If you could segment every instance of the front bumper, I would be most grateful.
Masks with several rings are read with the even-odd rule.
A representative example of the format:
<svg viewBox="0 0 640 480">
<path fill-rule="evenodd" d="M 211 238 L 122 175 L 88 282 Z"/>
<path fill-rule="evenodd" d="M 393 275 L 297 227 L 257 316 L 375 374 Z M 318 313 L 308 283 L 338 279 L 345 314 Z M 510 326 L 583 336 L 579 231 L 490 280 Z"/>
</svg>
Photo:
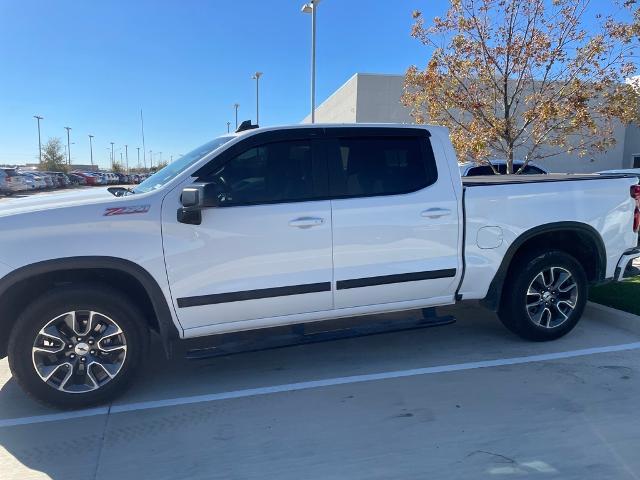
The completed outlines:
<svg viewBox="0 0 640 480">
<path fill-rule="evenodd" d="M 624 252 L 617 264 L 614 276 L 614 281 L 622 281 L 633 277 L 640 276 L 640 269 L 633 266 L 633 261 L 640 256 L 640 247 L 636 247 Z"/>
</svg>

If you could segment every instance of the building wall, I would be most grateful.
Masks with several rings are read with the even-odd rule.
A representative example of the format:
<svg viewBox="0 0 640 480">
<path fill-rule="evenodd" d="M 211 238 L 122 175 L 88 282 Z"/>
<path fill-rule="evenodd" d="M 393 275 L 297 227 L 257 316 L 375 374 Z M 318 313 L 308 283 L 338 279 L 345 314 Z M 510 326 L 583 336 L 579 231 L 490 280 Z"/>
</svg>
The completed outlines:
<svg viewBox="0 0 640 480">
<path fill-rule="evenodd" d="M 403 91 L 404 75 L 356 73 L 342 86 L 316 108 L 316 123 L 413 123 L 409 110 L 401 104 L 400 99 Z M 582 157 L 576 154 L 561 154 L 548 159 L 536 162 L 551 171 L 558 172 L 578 172 L 587 173 L 610 169 L 631 168 L 633 154 L 640 154 L 640 129 L 636 126 L 628 126 L 618 125 L 615 130 L 616 144 L 609 151 Z M 311 116 L 307 116 L 302 122 L 309 123 Z"/>
<path fill-rule="evenodd" d="M 357 82 L 358 74 L 355 74 L 344 84 L 321 104 L 316 106 L 315 119 L 316 123 L 357 123 L 356 112 L 357 99 L 358 93 Z M 310 123 L 311 119 L 309 114 L 301 123 Z"/>
</svg>

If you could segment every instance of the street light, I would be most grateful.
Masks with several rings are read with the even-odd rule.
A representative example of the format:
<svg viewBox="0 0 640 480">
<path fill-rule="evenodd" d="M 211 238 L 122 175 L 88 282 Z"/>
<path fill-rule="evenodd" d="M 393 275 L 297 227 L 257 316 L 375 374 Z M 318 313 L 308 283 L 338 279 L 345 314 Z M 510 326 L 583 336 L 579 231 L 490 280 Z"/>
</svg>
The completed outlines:
<svg viewBox="0 0 640 480">
<path fill-rule="evenodd" d="M 312 27 L 311 50 L 311 124 L 315 123 L 315 88 L 316 66 L 316 11 L 320 0 L 310 0 L 310 2 L 304 4 L 301 9 L 301 13 L 311 14 L 312 18 Z"/>
<path fill-rule="evenodd" d="M 152 150 L 149 150 L 150 158 L 150 165 L 149 169 L 151 170 L 153 167 L 153 157 Z"/>
<path fill-rule="evenodd" d="M 94 137 L 94 135 L 89 134 L 88 137 L 89 137 L 90 145 L 90 156 L 91 166 L 93 166 L 93 155 L 92 144 L 92 140 Z"/>
<path fill-rule="evenodd" d="M 229 122 L 226 122 L 227 126 L 227 133 L 230 133 L 230 126 L 231 122 L 227 121 Z"/>
<path fill-rule="evenodd" d="M 139 171 L 140 169 L 140 147 L 136 147 L 137 149 L 137 167 Z"/>
<path fill-rule="evenodd" d="M 252 78 L 252 79 L 256 80 L 256 125 L 259 125 L 259 80 L 260 78 L 263 74 L 263 72 L 255 72 L 255 73 Z"/>
<path fill-rule="evenodd" d="M 128 175 L 129 173 L 129 167 L 128 150 L 128 145 L 125 144 L 125 149 L 126 167 L 126 171 Z"/>
<path fill-rule="evenodd" d="M 110 142 L 111 146 L 111 168 L 113 169 L 115 159 L 114 156 L 114 149 L 113 151 L 114 146 L 114 142 Z"/>
<path fill-rule="evenodd" d="M 40 122 L 43 118 L 42 116 L 34 115 L 33 117 L 38 120 L 37 121 L 38 131 L 39 153 L 39 162 L 42 163 L 42 156 L 41 137 L 40 126 Z"/>
<path fill-rule="evenodd" d="M 240 105 L 238 103 L 234 103 L 233 108 L 234 106 L 235 112 L 235 128 L 237 131 L 238 125 L 238 109 Z"/>
<path fill-rule="evenodd" d="M 70 144 L 70 132 L 71 128 L 69 127 L 63 127 L 66 129 L 67 133 L 67 140 L 68 140 L 67 144 L 68 148 L 67 147 L 68 159 L 68 165 L 71 165 L 71 161 Z"/>
</svg>

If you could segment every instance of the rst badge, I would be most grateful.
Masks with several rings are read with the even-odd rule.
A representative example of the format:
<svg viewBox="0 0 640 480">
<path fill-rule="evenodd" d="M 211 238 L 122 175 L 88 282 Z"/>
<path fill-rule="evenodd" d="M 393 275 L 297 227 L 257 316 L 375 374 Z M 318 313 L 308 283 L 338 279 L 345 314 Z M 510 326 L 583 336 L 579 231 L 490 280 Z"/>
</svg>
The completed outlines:
<svg viewBox="0 0 640 480">
<path fill-rule="evenodd" d="M 143 214 L 148 212 L 150 208 L 150 205 L 136 205 L 138 206 L 115 207 L 105 208 L 104 216 L 126 215 L 133 214 Z"/>
</svg>

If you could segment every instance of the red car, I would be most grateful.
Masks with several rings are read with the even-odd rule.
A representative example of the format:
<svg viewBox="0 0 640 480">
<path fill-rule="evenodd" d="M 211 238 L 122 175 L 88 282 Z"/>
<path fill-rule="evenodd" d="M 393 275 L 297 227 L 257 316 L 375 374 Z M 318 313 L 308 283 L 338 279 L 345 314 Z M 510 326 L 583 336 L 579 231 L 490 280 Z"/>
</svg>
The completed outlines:
<svg viewBox="0 0 640 480">
<path fill-rule="evenodd" d="M 88 173 L 76 171 L 72 173 L 85 179 L 87 185 L 88 185 L 94 186 L 99 184 L 97 177 Z"/>
</svg>

